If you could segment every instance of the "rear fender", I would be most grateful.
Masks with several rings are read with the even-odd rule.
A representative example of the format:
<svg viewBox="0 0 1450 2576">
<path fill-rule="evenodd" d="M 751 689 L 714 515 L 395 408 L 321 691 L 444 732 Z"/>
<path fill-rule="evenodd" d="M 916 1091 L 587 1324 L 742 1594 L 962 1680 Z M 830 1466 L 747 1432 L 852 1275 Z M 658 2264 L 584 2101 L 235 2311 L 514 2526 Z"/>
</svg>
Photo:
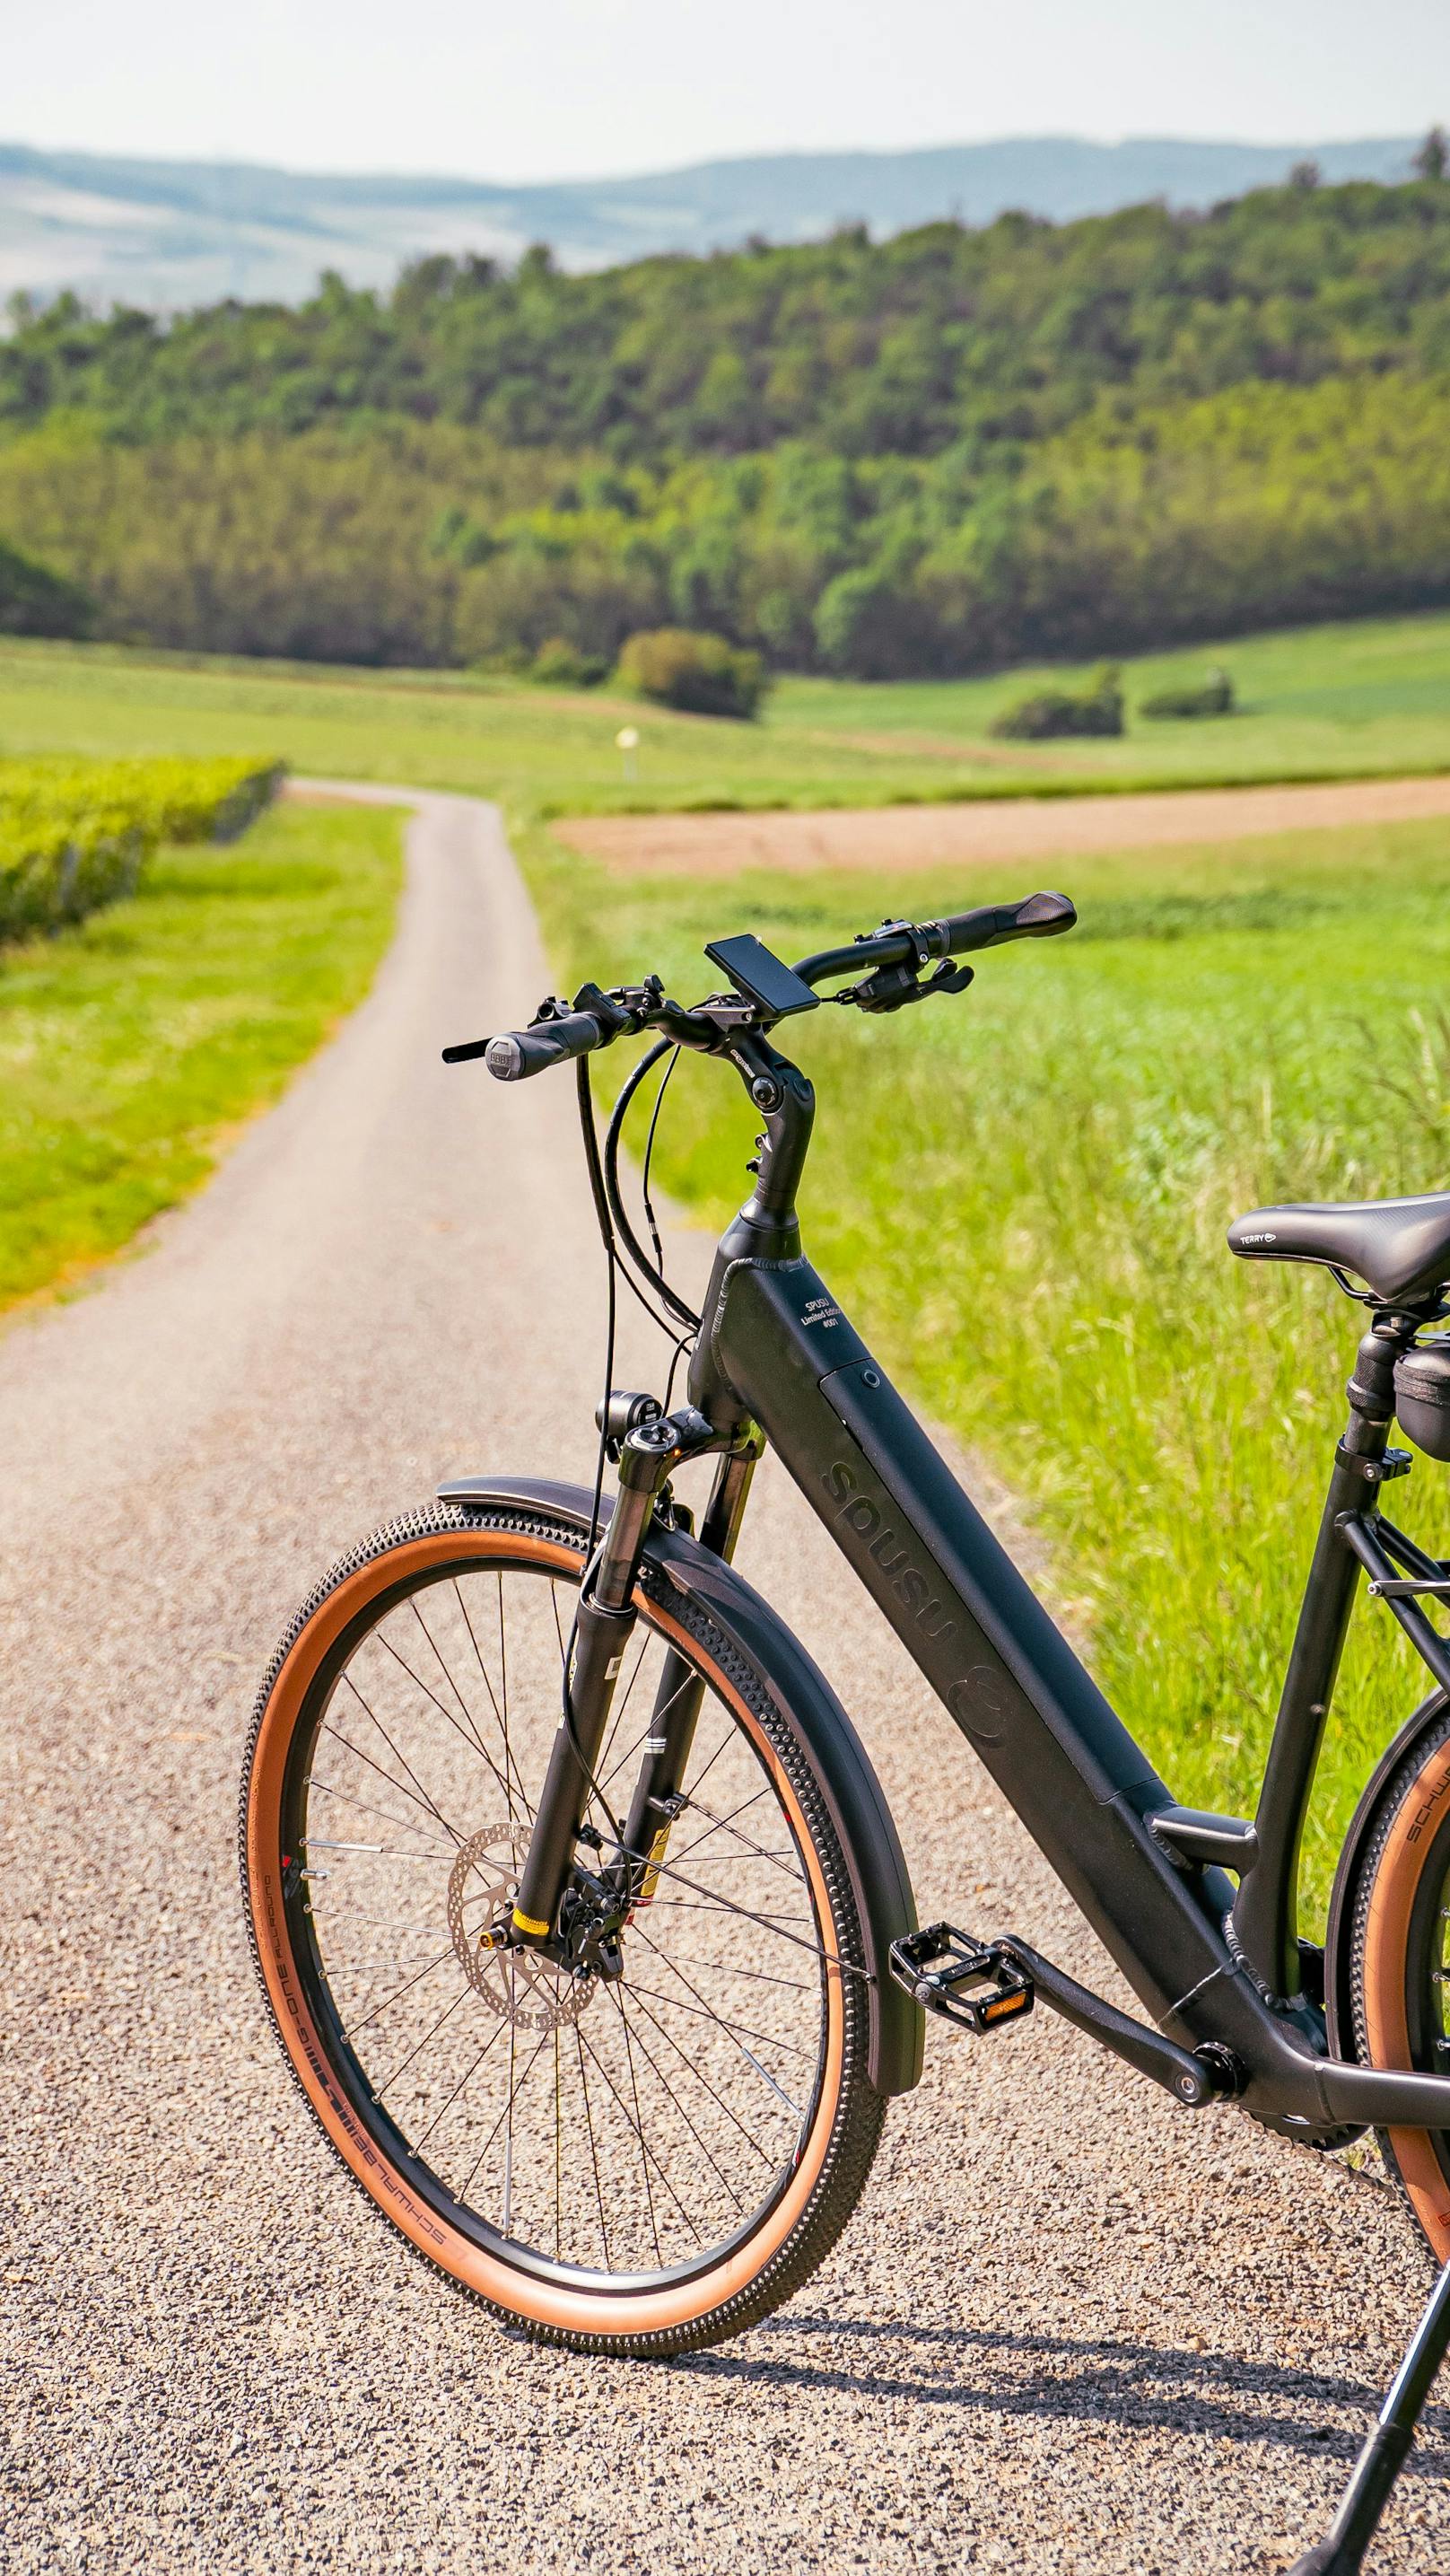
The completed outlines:
<svg viewBox="0 0 1450 2576">
<path fill-rule="evenodd" d="M 907 1865 L 886 1800 L 861 1740 L 826 1678 L 770 1605 L 731 1566 L 686 1534 L 655 1525 L 646 1540 L 646 1560 L 667 1585 L 700 1603 L 718 1630 L 763 1679 L 781 1717 L 815 1767 L 844 1854 L 863 1931 L 870 1975 L 868 2069 L 872 2083 L 886 2095 L 909 2091 L 921 2077 L 925 2016 L 888 1975 L 891 1942 L 916 1928 L 917 1917 Z M 587 1540 L 594 1497 L 586 1488 L 543 1479 L 487 1475 L 450 1481 L 439 1488 L 439 1501 L 471 1509 L 524 1505 L 547 1512 Z M 600 1518 L 608 1517 L 612 1498 L 604 1497 Z"/>
<path fill-rule="evenodd" d="M 1325 1950 L 1325 2012 L 1332 2055 L 1351 2061 L 1357 2057 L 1352 2006 L 1352 1957 L 1354 1908 L 1361 1866 L 1388 1779 L 1412 1749 L 1445 1714 L 1446 1694 L 1436 1689 L 1415 1709 L 1385 1750 L 1360 1799 L 1340 1855 L 1329 1909 Z"/>
</svg>

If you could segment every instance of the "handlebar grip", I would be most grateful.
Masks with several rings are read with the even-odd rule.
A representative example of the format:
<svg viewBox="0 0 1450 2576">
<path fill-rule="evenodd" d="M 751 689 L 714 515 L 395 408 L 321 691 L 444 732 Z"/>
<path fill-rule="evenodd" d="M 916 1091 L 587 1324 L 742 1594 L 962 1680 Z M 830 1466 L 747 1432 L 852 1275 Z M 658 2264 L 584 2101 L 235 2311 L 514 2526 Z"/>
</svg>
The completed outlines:
<svg viewBox="0 0 1450 2576">
<path fill-rule="evenodd" d="M 955 956 L 992 947 L 1018 938 L 1050 936 L 1071 929 L 1078 918 L 1072 900 L 1059 893 L 1043 890 L 1016 904 L 990 905 L 948 918 L 932 926 L 944 934 L 943 955 Z"/>
<path fill-rule="evenodd" d="M 515 1081 L 537 1074 L 567 1060 L 582 1057 L 605 1044 L 610 1034 L 591 1013 L 574 1012 L 524 1031 L 503 1033 L 465 1049 L 447 1052 L 447 1060 L 457 1060 L 458 1055 L 483 1053 L 489 1073 L 501 1081 Z"/>
</svg>

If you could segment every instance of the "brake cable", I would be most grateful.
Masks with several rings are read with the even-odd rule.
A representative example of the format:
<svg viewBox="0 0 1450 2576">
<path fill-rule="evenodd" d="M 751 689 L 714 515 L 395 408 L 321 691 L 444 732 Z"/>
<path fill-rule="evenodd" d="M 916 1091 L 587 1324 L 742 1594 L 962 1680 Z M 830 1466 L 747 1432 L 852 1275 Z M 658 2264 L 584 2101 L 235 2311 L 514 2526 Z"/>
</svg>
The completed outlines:
<svg viewBox="0 0 1450 2576">
<path fill-rule="evenodd" d="M 649 1186 L 654 1145 L 665 1094 L 680 1058 L 681 1048 L 676 1045 L 660 1082 L 650 1120 L 642 1169 L 642 1195 L 644 1210 L 655 1254 L 657 1271 L 663 1277 L 664 1255 Z"/>
<path fill-rule="evenodd" d="M 659 1236 L 648 1194 L 648 1175 L 661 1103 L 675 1064 L 671 1063 L 661 1084 L 652 1115 L 645 1158 L 645 1208 L 658 1263 L 652 1263 L 640 1245 L 623 1202 L 618 1166 L 624 1120 L 639 1088 L 652 1069 L 671 1053 L 677 1062 L 680 1048 L 674 1039 L 663 1036 L 640 1060 L 621 1087 L 606 1135 L 602 1168 L 609 1212 L 628 1259 L 659 1296 L 670 1314 L 692 1334 L 700 1330 L 701 1316 L 676 1293 L 665 1276 Z M 673 1342 L 679 1337 L 663 1324 Z"/>
</svg>

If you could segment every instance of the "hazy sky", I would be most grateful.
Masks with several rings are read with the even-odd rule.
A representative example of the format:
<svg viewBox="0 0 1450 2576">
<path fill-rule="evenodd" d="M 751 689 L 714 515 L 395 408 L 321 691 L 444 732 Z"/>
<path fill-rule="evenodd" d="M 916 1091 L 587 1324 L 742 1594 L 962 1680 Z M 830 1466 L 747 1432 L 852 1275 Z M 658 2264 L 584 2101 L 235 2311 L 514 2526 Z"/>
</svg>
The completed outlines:
<svg viewBox="0 0 1450 2576">
<path fill-rule="evenodd" d="M 0 116 L 2 139 L 119 152 L 282 161 L 309 168 L 438 171 L 508 179 L 614 173 L 750 151 L 895 146 L 1064 130 L 1106 139 L 1145 133 L 1279 140 L 1408 133 L 1450 116 L 1450 0 L 1107 0 L 710 0 L 407 0 L 227 0 L 46 0 L 7 47 Z"/>
</svg>

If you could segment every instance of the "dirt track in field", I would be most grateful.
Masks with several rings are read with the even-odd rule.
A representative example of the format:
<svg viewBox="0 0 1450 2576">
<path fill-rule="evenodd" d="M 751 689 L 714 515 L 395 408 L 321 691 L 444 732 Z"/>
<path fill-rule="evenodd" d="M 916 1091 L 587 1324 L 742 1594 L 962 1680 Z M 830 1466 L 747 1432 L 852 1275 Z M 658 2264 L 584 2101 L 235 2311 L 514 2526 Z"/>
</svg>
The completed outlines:
<svg viewBox="0 0 1450 2576">
<path fill-rule="evenodd" d="M 1266 2576 L 1322 2527 L 1425 2289 L 1426 2261 L 1399 2204 L 1376 2182 L 1271 2140 L 1226 2107 L 1192 2119 L 1045 2013 L 983 2045 L 934 2037 L 921 2090 L 895 2106 L 868 2194 L 833 2259 L 779 2317 L 712 2355 L 652 2367 L 580 2359 L 515 2343 L 416 2264 L 343 2177 L 304 2115 L 264 2019 L 243 1940 L 233 1846 L 236 1775 L 256 1679 L 296 1600 L 353 1539 L 468 1467 L 588 1472 L 604 1301 L 567 1081 L 508 1088 L 438 1066 L 438 1044 L 515 1021 L 548 982 L 529 908 L 491 808 L 420 797 L 399 936 L 370 999 L 197 1199 L 83 1299 L 18 1321 L 0 1340 L 0 2079 L 7 2225 L 0 2317 L 6 2570 L 475 2576 L 481 2566 L 552 2576 L 954 2575 L 965 2567 L 1077 2576 Z M 767 1463 L 740 1562 L 798 1626 L 852 1709 L 898 1813 L 923 1912 L 1022 1932 L 1086 1977 L 1112 1982 L 1103 1956 L 798 1498 Z M 1374 2565 L 1388 2574 L 1450 2565 L 1450 2410 L 1438 2409 Z M 671 1257 L 698 1279 L 709 1246 L 679 1232 Z M 656 1364 L 627 1345 L 619 1380 L 649 1384 Z"/>
<path fill-rule="evenodd" d="M 807 873 L 838 868 L 894 872 L 1260 837 L 1308 828 L 1395 823 L 1450 815 L 1450 776 L 1047 798 L 998 799 L 870 809 L 577 817 L 553 824 L 560 841 L 624 874 L 736 874 L 747 869 Z"/>
</svg>

